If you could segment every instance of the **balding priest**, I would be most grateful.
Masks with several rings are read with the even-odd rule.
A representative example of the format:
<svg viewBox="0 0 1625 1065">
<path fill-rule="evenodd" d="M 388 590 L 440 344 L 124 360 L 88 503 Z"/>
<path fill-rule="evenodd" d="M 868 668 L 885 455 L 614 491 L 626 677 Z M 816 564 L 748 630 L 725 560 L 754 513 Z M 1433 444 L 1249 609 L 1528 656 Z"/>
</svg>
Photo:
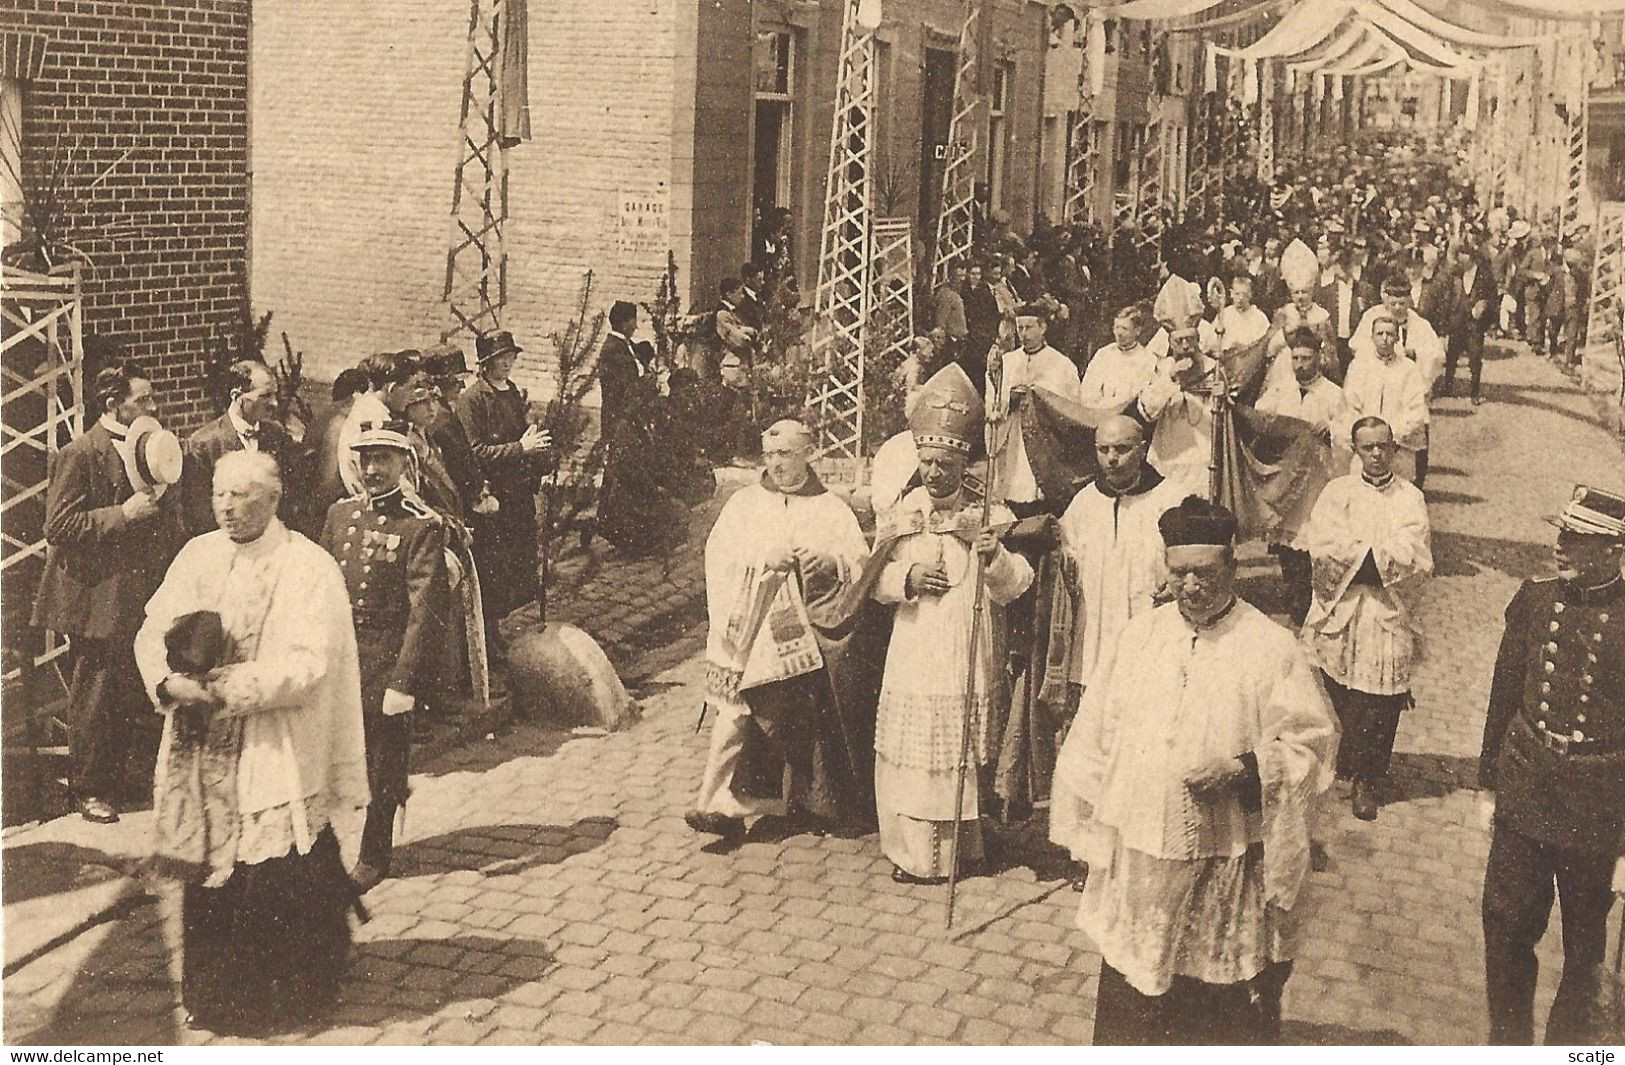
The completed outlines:
<svg viewBox="0 0 1625 1065">
<path fill-rule="evenodd" d="M 708 539 L 704 556 L 708 613 L 706 707 L 714 714 L 709 755 L 696 805 L 685 817 L 693 830 L 733 839 L 745 834 L 747 817 L 807 814 L 827 821 L 854 820 L 867 814 L 868 738 L 846 714 L 863 678 L 831 685 L 831 670 L 840 651 L 824 624 L 833 624 L 845 590 L 859 576 L 869 555 L 866 541 L 849 504 L 826 489 L 810 466 L 814 442 L 807 426 L 788 419 L 771 426 L 761 437 L 766 468 L 759 483 L 738 490 L 724 507 Z M 787 790 L 781 783 L 787 766 L 791 780 Z"/>
</svg>

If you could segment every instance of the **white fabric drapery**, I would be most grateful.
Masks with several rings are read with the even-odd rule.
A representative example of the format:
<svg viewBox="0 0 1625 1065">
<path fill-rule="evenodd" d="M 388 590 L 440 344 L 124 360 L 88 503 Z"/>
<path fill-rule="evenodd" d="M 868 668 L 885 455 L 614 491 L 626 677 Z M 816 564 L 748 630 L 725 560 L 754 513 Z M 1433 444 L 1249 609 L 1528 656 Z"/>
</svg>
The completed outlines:
<svg viewBox="0 0 1625 1065">
<path fill-rule="evenodd" d="M 1375 0 L 1351 0 L 1353 9 L 1363 18 L 1411 51 L 1421 53 L 1423 61 L 1443 66 L 1458 67 L 1470 63 L 1469 57 L 1451 47 L 1448 43 L 1395 15 Z"/>
<path fill-rule="evenodd" d="M 1302 72 L 1312 72 L 1343 61 L 1350 52 L 1370 38 L 1369 27 L 1358 22 L 1350 22 L 1343 31 L 1306 55 L 1304 59 L 1289 64 L 1289 68 Z"/>
<path fill-rule="evenodd" d="M 1537 43 L 1552 35 L 1542 34 L 1522 36 L 1500 35 L 1473 30 L 1453 23 L 1433 14 L 1411 0 L 1376 0 L 1396 16 L 1441 39 L 1456 45 L 1481 48 L 1504 48 L 1524 46 Z"/>
<path fill-rule="evenodd" d="M 1334 33 L 1350 12 L 1347 0 L 1325 3 L 1301 3 L 1290 9 L 1272 29 L 1252 45 L 1238 49 L 1214 45 L 1219 54 L 1250 60 L 1296 56 L 1308 51 Z"/>
<path fill-rule="evenodd" d="M 1261 0 L 1251 6 L 1229 14 L 1198 22 L 1164 27 L 1168 33 L 1201 33 L 1228 28 L 1252 20 L 1286 6 L 1295 0 Z"/>
</svg>

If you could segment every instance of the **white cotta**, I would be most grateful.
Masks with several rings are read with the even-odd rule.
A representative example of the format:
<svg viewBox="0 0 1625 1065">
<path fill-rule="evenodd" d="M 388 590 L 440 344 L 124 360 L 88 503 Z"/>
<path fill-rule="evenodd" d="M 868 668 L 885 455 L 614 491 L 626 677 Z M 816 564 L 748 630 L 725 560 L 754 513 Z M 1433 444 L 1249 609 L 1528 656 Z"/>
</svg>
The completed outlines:
<svg viewBox="0 0 1625 1065">
<path fill-rule="evenodd" d="M 1431 324 L 1412 308 L 1407 313 L 1404 323 L 1397 323 L 1399 338 L 1396 346 L 1402 357 L 1407 346 L 1416 352 L 1414 362 L 1420 374 L 1424 392 L 1429 389 L 1442 371 L 1445 359 L 1444 345 Z M 1378 318 L 1392 315 L 1383 305 L 1377 305 L 1366 310 L 1350 339 L 1350 351 L 1355 360 L 1368 355 L 1375 355 L 1375 343 L 1371 329 Z"/>
<path fill-rule="evenodd" d="M 1433 571 L 1428 513 L 1422 491 L 1396 475 L 1380 488 L 1354 474 L 1329 482 L 1316 505 L 1305 538 L 1315 569 L 1315 596 L 1302 633 L 1314 659 L 1328 675 L 1350 689 L 1381 695 L 1408 692 L 1421 642 L 1405 597 Z M 1381 588 L 1353 581 L 1369 554 L 1383 583 Z"/>
<path fill-rule="evenodd" d="M 1010 394 L 1016 388 L 1042 389 L 1069 402 L 1077 401 L 1080 381 L 1076 365 L 1066 356 L 1047 345 L 1031 354 L 1021 347 L 1002 356 L 1002 380 L 995 385 L 990 376 L 986 391 L 987 418 L 995 428 L 994 480 L 1000 499 L 1025 503 L 1037 501 L 1042 495 L 1030 466 L 1019 416 L 1012 417 Z"/>
<path fill-rule="evenodd" d="M 1221 984 L 1248 979 L 1290 951 L 1289 923 L 1308 869 L 1311 810 L 1316 797 L 1330 787 L 1337 723 L 1318 676 L 1292 634 L 1240 600 L 1219 621 L 1197 629 L 1170 603 L 1133 618 L 1115 639 L 1086 689 L 1056 773 L 1067 777 L 1092 812 L 1070 845 L 1092 871 L 1080 905 L 1078 924 L 1133 986 L 1147 994 L 1163 994 L 1176 974 Z M 1259 811 L 1246 810 L 1236 792 L 1198 800 L 1184 783 L 1192 772 L 1218 759 L 1235 759 L 1250 752 L 1256 761 L 1262 802 Z"/>
<path fill-rule="evenodd" d="M 1164 512 L 1183 501 L 1179 486 L 1164 480 L 1148 490 L 1130 494 L 1106 495 L 1096 481 L 1079 492 L 1060 520 L 1063 547 L 1075 573 L 1078 600 L 1068 663 L 1070 681 L 1087 686 L 1102 648 L 1136 615 L 1152 608 L 1155 594 L 1165 577 L 1164 547 L 1157 521 Z"/>
<path fill-rule="evenodd" d="M 720 671 L 737 670 L 743 666 L 728 638 L 728 628 L 768 574 L 766 563 L 776 554 L 799 547 L 834 559 L 841 584 L 854 580 L 868 558 L 868 547 L 853 511 L 839 496 L 826 490 L 815 494 L 786 494 L 757 483 L 738 490 L 724 506 L 708 538 L 705 550 L 706 591 L 709 622 L 706 653 L 708 664 Z M 736 694 L 710 690 L 707 697 L 714 703 L 727 702 L 742 714 L 748 712 Z"/>
<path fill-rule="evenodd" d="M 1399 447 L 1413 452 L 1426 445 L 1429 419 L 1425 384 L 1416 364 L 1399 354 L 1386 362 L 1373 353 L 1356 356 L 1350 365 L 1342 387 L 1345 399 L 1345 421 L 1337 427 L 1337 436 L 1346 441 L 1351 440 L 1352 423 L 1363 417 L 1374 416 L 1382 418 L 1389 426 Z"/>
<path fill-rule="evenodd" d="M 1212 323 L 1205 321 L 1198 324 L 1199 334 L 1203 350 L 1211 354 L 1220 354 L 1250 345 L 1263 338 L 1270 328 L 1270 320 L 1256 304 L 1243 310 L 1232 304 L 1221 309 Z"/>
<path fill-rule="evenodd" d="M 1143 345 L 1126 351 L 1113 342 L 1099 349 L 1089 363 L 1082 377 L 1079 388 L 1079 400 L 1085 407 L 1120 409 L 1135 401 L 1152 379 L 1156 371 L 1157 355 Z"/>
<path fill-rule="evenodd" d="M 1181 499 L 1188 494 L 1210 498 L 1213 429 L 1214 421 L 1209 397 L 1183 390 L 1175 379 L 1172 359 L 1163 358 L 1151 382 L 1141 394 L 1140 407 L 1145 416 L 1155 422 L 1148 454 L 1152 465 L 1179 489 Z"/>
<path fill-rule="evenodd" d="M 253 863 L 281 856 L 292 846 L 307 854 L 324 824 L 333 826 L 342 854 L 352 859 L 359 844 L 360 814 L 369 800 L 361 709 L 359 671 L 348 595 L 337 563 L 320 547 L 274 520 L 259 540 L 239 547 L 220 529 L 190 540 L 181 550 L 151 600 L 133 649 L 150 698 L 158 706 L 157 686 L 169 673 L 165 636 L 178 618 L 199 610 L 218 610 L 227 634 L 237 636 L 259 629 L 251 657 L 220 669 L 216 685 L 226 712 L 244 718 L 244 739 L 237 777 L 238 807 L 243 826 L 237 861 Z M 162 795 L 173 722 L 166 718 L 154 792 Z"/>
</svg>

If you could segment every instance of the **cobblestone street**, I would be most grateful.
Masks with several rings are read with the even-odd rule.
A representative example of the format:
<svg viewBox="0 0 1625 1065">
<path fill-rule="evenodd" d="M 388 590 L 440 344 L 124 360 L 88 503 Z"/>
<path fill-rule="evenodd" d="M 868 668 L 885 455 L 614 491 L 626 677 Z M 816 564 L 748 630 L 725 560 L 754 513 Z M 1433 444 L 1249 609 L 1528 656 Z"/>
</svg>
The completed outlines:
<svg viewBox="0 0 1625 1065">
<path fill-rule="evenodd" d="M 696 729 L 702 679 L 697 556 L 626 579 L 671 590 L 628 589 L 628 600 L 671 641 L 641 647 L 628 684 L 644 704 L 644 720 L 608 736 L 522 725 L 496 739 L 420 755 L 396 877 L 374 890 L 333 1028 L 287 1039 L 315 1044 L 632 1043 L 1086 1043 L 1090 1040 L 1099 955 L 1072 923 L 1077 900 L 1051 854 L 1015 841 L 993 872 L 962 884 L 954 930 L 943 929 L 944 889 L 895 885 L 874 837 L 751 839 L 731 850 L 690 833 L 681 820 L 700 778 L 707 737 Z M 1478 904 L 1488 840 L 1472 787 L 1500 614 L 1520 579 L 1546 572 L 1552 531 L 1540 518 L 1563 504 L 1574 481 L 1622 487 L 1620 447 L 1593 420 L 1587 398 L 1545 360 L 1501 351 L 1487 363 L 1484 407 L 1451 398 L 1435 403 L 1430 498 L 1438 572 L 1422 602 L 1426 657 L 1399 739 L 1389 800 L 1375 823 L 1358 822 L 1333 802 L 1322 827 L 1331 868 L 1312 877 L 1303 949 L 1287 991 L 1288 1037 L 1295 1042 L 1480 1043 L 1485 1030 Z M 6 973 L 5 1036 L 10 1043 L 187 1043 L 210 1038 L 184 1029 L 176 1005 L 177 899 L 169 893 L 127 895 L 102 922 Z M 6 835 L 7 854 L 30 844 L 109 851 L 98 828 L 74 821 Z M 1551 1001 L 1559 955 L 1555 920 L 1543 948 L 1542 1004 Z M 1247 585 L 1263 606 L 1277 606 L 1272 569 L 1255 561 Z M 129 818 L 117 830 L 125 856 L 139 849 L 146 819 Z M 601 619 L 617 640 L 638 624 Z M 8 934 L 19 916 L 7 894 Z"/>
</svg>

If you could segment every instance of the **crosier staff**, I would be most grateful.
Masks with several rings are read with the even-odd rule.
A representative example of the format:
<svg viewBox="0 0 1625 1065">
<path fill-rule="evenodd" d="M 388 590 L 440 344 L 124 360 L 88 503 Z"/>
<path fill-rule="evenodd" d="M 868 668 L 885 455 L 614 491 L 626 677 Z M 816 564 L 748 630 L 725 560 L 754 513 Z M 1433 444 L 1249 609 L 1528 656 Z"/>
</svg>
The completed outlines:
<svg viewBox="0 0 1625 1065">
<path fill-rule="evenodd" d="M 959 759 L 957 766 L 953 817 L 954 825 L 950 848 L 949 874 L 944 927 L 952 928 L 959 870 L 959 857 L 962 828 L 962 809 L 975 709 L 978 647 L 986 596 L 986 560 L 979 548 L 972 548 L 975 559 L 975 585 L 970 633 L 968 639 L 968 656 Z M 982 507 L 978 529 L 984 533 L 988 530 L 995 489 L 996 464 L 992 460 L 993 425 L 984 417 L 984 441 L 988 455 L 986 481 L 983 487 Z M 989 366 L 996 366 L 991 375 L 991 384 L 996 406 L 1002 387 L 1002 359 L 994 358 Z"/>
</svg>

